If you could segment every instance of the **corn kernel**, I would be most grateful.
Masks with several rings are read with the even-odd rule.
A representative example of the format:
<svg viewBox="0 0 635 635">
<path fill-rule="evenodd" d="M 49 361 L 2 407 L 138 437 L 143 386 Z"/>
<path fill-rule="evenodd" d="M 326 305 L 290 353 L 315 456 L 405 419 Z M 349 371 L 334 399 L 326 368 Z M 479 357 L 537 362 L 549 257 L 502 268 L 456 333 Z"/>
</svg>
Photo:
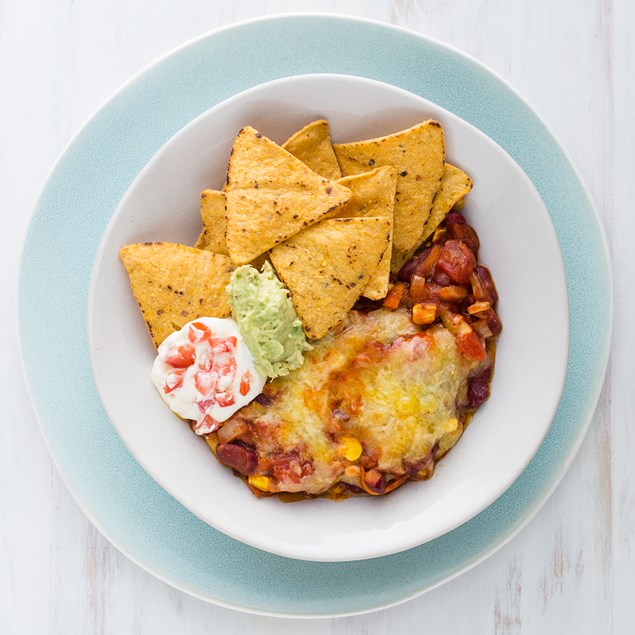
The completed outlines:
<svg viewBox="0 0 635 635">
<path fill-rule="evenodd" d="M 402 397 L 397 401 L 396 405 L 399 412 L 404 415 L 413 415 L 420 411 L 420 405 L 419 400 L 414 394 L 409 394 Z"/>
<path fill-rule="evenodd" d="M 268 491 L 269 487 L 270 481 L 269 477 L 265 476 L 249 476 L 248 480 L 251 485 L 263 491 Z"/>
<path fill-rule="evenodd" d="M 449 433 L 454 432 L 458 427 L 458 419 L 455 417 L 451 417 L 446 420 L 446 421 L 444 425 L 444 432 Z"/>
<path fill-rule="evenodd" d="M 343 437 L 340 441 L 338 449 L 339 454 L 350 461 L 355 461 L 362 455 L 362 446 L 359 441 L 351 437 Z"/>
</svg>

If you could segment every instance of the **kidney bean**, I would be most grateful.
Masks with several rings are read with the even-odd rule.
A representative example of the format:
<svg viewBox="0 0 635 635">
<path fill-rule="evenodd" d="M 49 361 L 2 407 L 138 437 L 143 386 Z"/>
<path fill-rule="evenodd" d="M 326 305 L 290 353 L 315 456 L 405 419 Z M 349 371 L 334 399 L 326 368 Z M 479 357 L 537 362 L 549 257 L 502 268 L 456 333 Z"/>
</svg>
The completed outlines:
<svg viewBox="0 0 635 635">
<path fill-rule="evenodd" d="M 449 229 L 452 225 L 459 224 L 466 224 L 466 220 L 462 214 L 459 211 L 453 210 L 446 215 L 445 220 L 445 224 Z"/>
<path fill-rule="evenodd" d="M 454 282 L 460 284 L 467 284 L 476 265 L 476 260 L 473 253 L 464 242 L 457 240 L 448 240 L 443 246 L 435 267 L 435 276 L 437 271 L 444 273 Z"/>
<path fill-rule="evenodd" d="M 372 469 L 365 473 L 364 477 L 364 481 L 367 487 L 374 492 L 379 494 L 383 493 L 386 487 L 386 481 L 383 473 L 376 469 Z"/>
<path fill-rule="evenodd" d="M 428 470 L 434 467 L 434 461 L 439 449 L 439 443 L 436 442 L 426 456 L 413 463 L 405 462 L 404 463 L 405 470 L 410 478 L 414 477 L 417 473 Z"/>
<path fill-rule="evenodd" d="M 442 286 L 434 282 L 427 282 L 425 287 L 425 291 L 422 297 L 421 302 L 439 302 L 439 293 L 442 287 Z"/>
<path fill-rule="evenodd" d="M 418 266 L 425 258 L 430 252 L 430 248 L 426 248 L 420 253 L 416 255 L 405 263 L 400 270 L 397 276 L 398 280 L 409 283 L 411 278 Z"/>
<path fill-rule="evenodd" d="M 468 400 L 467 407 L 472 409 L 480 406 L 489 396 L 489 385 L 492 369 L 491 364 L 488 364 L 477 374 L 471 379 L 468 389 Z"/>
<path fill-rule="evenodd" d="M 489 328 L 491 332 L 494 337 L 499 335 L 502 330 L 502 323 L 499 317 L 495 311 L 490 308 L 483 312 L 482 318 L 486 320 Z"/>
<path fill-rule="evenodd" d="M 216 450 L 216 455 L 219 461 L 244 475 L 249 475 L 254 473 L 258 462 L 257 454 L 255 450 L 238 443 L 230 443 L 226 444 L 219 444 Z"/>
<path fill-rule="evenodd" d="M 433 275 L 433 279 L 438 285 L 443 286 L 448 286 L 452 285 L 453 280 L 444 272 L 439 269 L 435 269 Z"/>
<path fill-rule="evenodd" d="M 256 402 L 262 405 L 267 406 L 271 405 L 274 401 L 275 400 L 274 396 L 270 395 L 267 394 L 263 392 L 256 396 L 255 399 Z"/>
<path fill-rule="evenodd" d="M 474 273 L 487 297 L 482 299 L 490 302 L 491 304 L 495 304 L 498 300 L 498 293 L 489 269 L 483 265 L 479 264 L 474 268 Z"/>
<path fill-rule="evenodd" d="M 471 226 L 464 222 L 462 223 L 454 223 L 448 226 L 448 232 L 452 238 L 463 241 L 468 246 L 475 256 L 477 255 L 480 246 L 480 242 L 476 233 Z"/>
</svg>

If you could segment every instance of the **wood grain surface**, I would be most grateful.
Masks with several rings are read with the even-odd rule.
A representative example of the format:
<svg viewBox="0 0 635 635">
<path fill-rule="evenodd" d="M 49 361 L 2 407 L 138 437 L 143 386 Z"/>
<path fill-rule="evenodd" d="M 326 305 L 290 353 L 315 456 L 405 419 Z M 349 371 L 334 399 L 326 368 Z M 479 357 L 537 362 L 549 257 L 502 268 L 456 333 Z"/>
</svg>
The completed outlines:
<svg viewBox="0 0 635 635">
<path fill-rule="evenodd" d="M 635 332 L 630 323 L 635 312 L 631 281 L 635 272 L 633 189 L 635 170 L 635 3 L 628 0 L 467 0 L 235 1 L 64 0 L 0 0 L 0 197 L 2 213 L 0 271 L 3 293 L 0 330 L 6 337 L 0 369 L 0 634 L 113 634 L 202 633 L 341 634 L 456 633 L 625 634 L 635 632 L 635 430 L 634 426 Z M 107 542 L 87 520 L 56 473 L 36 423 L 19 368 L 14 303 L 20 246 L 35 199 L 54 161 L 69 138 L 114 89 L 155 57 L 208 29 L 250 17 L 289 11 L 324 11 L 375 18 L 438 38 L 470 53 L 506 78 L 537 110 L 569 152 L 598 205 L 612 250 L 615 292 L 614 343 L 606 382 L 589 434 L 561 486 L 525 530 L 486 562 L 438 589 L 398 607 L 368 615 L 334 620 L 283 620 L 243 614 L 209 605 L 175 590 L 141 570 Z"/>
</svg>

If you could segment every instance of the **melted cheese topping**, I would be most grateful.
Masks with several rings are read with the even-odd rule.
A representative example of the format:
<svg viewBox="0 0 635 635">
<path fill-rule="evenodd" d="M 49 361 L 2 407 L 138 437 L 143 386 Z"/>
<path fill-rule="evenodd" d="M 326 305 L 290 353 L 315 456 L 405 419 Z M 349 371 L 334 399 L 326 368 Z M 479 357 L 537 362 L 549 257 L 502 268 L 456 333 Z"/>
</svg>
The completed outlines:
<svg viewBox="0 0 635 635">
<path fill-rule="evenodd" d="M 235 415 L 248 423 L 259 458 L 257 474 L 270 476 L 269 490 L 319 494 L 339 481 L 356 484 L 355 470 L 345 469 L 357 465 L 400 475 L 415 476 L 418 471 L 429 467 L 439 444 L 451 447 L 462 431 L 456 404 L 465 403 L 469 376 L 479 364 L 462 356 L 458 350 L 454 336 L 441 326 L 423 331 L 413 324 L 405 311 L 390 312 L 382 309 L 368 313 L 351 312 L 339 328 L 317 343 L 314 350 L 307 355 L 303 366 L 286 377 L 276 379 L 265 387 L 266 405 L 254 402 Z M 347 459 L 342 449 L 348 438 L 361 442 L 362 455 L 353 461 Z"/>
</svg>

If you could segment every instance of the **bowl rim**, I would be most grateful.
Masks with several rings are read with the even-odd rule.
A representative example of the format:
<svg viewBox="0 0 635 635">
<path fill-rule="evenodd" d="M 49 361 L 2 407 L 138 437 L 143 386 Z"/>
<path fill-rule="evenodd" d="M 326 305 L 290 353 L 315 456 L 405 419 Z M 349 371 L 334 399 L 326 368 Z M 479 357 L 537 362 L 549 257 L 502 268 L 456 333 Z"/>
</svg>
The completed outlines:
<svg viewBox="0 0 635 635">
<path fill-rule="evenodd" d="M 257 533 L 235 523 L 230 526 L 184 500 L 180 492 L 161 474 L 149 467 L 138 447 L 129 445 L 109 407 L 97 372 L 98 364 L 94 336 L 95 321 L 94 314 L 97 291 L 97 280 L 109 239 L 138 185 L 162 158 L 171 151 L 171 145 L 217 111 L 248 98 L 254 93 L 292 82 L 331 80 L 351 80 L 415 100 L 423 107 L 429 107 L 451 122 L 457 119 L 475 135 L 495 149 L 523 180 L 539 202 L 539 209 L 556 249 L 558 264 L 557 277 L 567 299 L 566 275 L 562 255 L 551 217 L 537 189 L 529 177 L 508 152 L 482 131 L 457 115 L 427 99 L 390 83 L 352 74 L 338 73 L 306 73 L 288 76 L 261 83 L 233 95 L 203 112 L 175 132 L 150 158 L 130 184 L 118 204 L 101 236 L 98 248 L 94 258 L 88 290 L 87 317 L 88 348 L 91 370 L 99 399 L 109 419 L 125 446 L 150 477 L 192 513 L 209 525 L 239 541 L 270 553 L 290 558 L 320 562 L 349 562 L 387 556 L 407 550 L 435 539 L 457 528 L 487 508 L 509 488 L 525 469 L 539 448 L 548 432 L 562 397 L 566 378 L 569 352 L 569 313 L 567 300 L 563 304 L 564 313 L 562 327 L 566 344 L 558 357 L 560 365 L 557 392 L 553 398 L 547 425 L 535 439 L 530 452 L 526 452 L 514 471 L 494 490 L 477 505 L 443 528 L 422 537 L 394 542 L 387 548 L 372 550 L 360 548 L 352 557 L 343 553 L 340 547 L 339 554 L 323 553 L 324 546 L 290 545 L 265 539 Z"/>
</svg>

